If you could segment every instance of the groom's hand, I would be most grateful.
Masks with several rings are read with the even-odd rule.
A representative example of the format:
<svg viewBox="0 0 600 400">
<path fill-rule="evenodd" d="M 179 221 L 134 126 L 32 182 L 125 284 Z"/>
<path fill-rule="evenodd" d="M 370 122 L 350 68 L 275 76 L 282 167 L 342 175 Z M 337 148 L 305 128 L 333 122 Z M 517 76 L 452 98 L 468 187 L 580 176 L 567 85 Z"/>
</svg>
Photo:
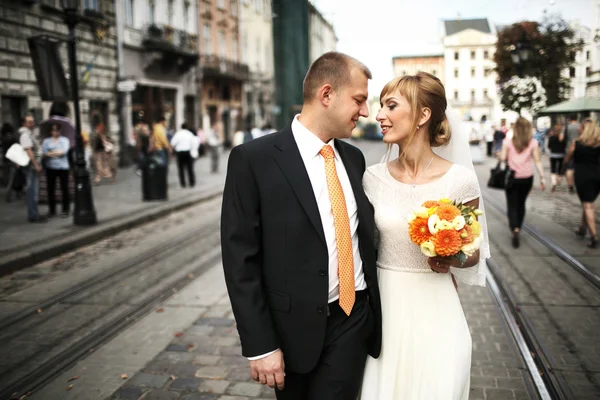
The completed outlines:
<svg viewBox="0 0 600 400">
<path fill-rule="evenodd" d="M 277 350 L 273 354 L 257 360 L 250 361 L 251 376 L 253 380 L 262 384 L 267 384 L 269 387 L 283 390 L 284 386 L 284 365 L 283 354 L 281 350 Z"/>
<path fill-rule="evenodd" d="M 436 257 L 430 257 L 432 258 L 428 258 L 428 263 L 431 269 L 436 272 L 441 273 L 447 273 L 450 271 L 450 267 L 454 266 L 456 266 L 452 264 L 454 260 L 446 259 L 448 258 Z"/>
</svg>

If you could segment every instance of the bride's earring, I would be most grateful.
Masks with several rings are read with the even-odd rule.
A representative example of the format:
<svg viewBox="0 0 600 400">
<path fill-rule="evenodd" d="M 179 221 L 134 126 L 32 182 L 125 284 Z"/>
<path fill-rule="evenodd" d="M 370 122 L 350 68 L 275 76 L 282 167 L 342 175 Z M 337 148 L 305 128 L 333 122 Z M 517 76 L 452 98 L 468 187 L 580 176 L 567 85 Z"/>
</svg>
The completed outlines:
<svg viewBox="0 0 600 400">
<path fill-rule="evenodd" d="M 420 129 L 420 125 L 417 125 L 416 129 L 419 130 Z"/>
</svg>

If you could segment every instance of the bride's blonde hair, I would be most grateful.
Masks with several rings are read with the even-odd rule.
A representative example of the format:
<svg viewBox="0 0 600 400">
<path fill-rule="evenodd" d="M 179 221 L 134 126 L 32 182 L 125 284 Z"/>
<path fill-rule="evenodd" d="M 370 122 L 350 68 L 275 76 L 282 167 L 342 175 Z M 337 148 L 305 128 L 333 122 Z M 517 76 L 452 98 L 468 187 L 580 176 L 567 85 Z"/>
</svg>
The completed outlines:
<svg viewBox="0 0 600 400">
<path fill-rule="evenodd" d="M 448 143 L 451 137 L 451 133 L 450 126 L 445 113 L 447 107 L 447 103 L 444 86 L 438 78 L 431 74 L 424 72 L 420 72 L 415 75 L 409 75 L 396 78 L 386 84 L 382 90 L 380 97 L 381 99 L 385 96 L 391 93 L 399 93 L 405 98 L 411 106 L 411 110 L 413 117 L 413 124 L 409 140 L 409 144 L 415 136 L 421 113 L 424 108 L 429 108 L 431 111 L 428 136 L 430 145 L 434 147 L 442 146 Z"/>
</svg>

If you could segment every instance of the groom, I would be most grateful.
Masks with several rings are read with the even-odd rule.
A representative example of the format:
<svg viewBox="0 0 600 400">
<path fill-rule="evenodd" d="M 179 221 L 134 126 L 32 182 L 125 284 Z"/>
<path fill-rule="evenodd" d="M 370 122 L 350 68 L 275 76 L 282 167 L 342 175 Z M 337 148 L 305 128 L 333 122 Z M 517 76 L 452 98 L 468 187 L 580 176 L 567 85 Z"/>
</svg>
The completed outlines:
<svg viewBox="0 0 600 400">
<path fill-rule="evenodd" d="M 369 69 L 354 58 L 338 52 L 330 52 L 323 55 L 312 64 L 305 78 L 303 88 L 304 103 L 301 113 L 282 131 L 235 147 L 230 154 L 222 205 L 221 234 L 223 264 L 227 286 L 240 337 L 243 355 L 250 360 L 251 375 L 254 380 L 276 388 L 277 399 L 353 400 L 357 398 L 367 355 L 378 357 L 381 345 L 381 311 L 375 260 L 373 210 L 362 188 L 362 176 L 365 170 L 365 160 L 359 149 L 339 139 L 349 138 L 359 118 L 368 116 L 367 104 Z"/>
</svg>

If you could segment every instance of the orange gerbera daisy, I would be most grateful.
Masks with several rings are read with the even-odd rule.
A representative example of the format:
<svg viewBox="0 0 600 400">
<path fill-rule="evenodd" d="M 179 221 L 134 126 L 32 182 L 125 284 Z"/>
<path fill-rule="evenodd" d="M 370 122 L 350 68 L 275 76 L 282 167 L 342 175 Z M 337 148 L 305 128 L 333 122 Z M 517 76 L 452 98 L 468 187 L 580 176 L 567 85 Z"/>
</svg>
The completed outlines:
<svg viewBox="0 0 600 400">
<path fill-rule="evenodd" d="M 462 240 L 463 245 L 464 244 L 468 244 L 473 242 L 475 238 L 475 236 L 472 229 L 470 225 L 466 224 L 465 224 L 464 228 L 459 231 L 458 231 Z"/>
<path fill-rule="evenodd" d="M 440 205 L 439 201 L 432 200 L 428 200 L 421 205 L 426 208 L 436 207 Z"/>
<path fill-rule="evenodd" d="M 437 234 L 433 236 L 433 243 L 437 254 L 443 257 L 452 256 L 459 252 L 463 244 L 459 233 L 452 229 L 447 230 L 440 230 Z"/>
<path fill-rule="evenodd" d="M 448 221 L 452 221 L 456 217 L 460 215 L 461 215 L 461 213 L 459 209 L 455 206 L 448 204 L 441 204 L 441 205 L 437 207 L 437 211 L 434 213 L 438 215 L 440 219 Z"/>
<path fill-rule="evenodd" d="M 428 227 L 428 219 L 424 218 L 417 217 L 410 223 L 408 231 L 409 231 L 409 235 L 412 241 L 418 245 L 420 245 L 424 242 L 430 239 L 432 235 L 431 234 Z"/>
</svg>

